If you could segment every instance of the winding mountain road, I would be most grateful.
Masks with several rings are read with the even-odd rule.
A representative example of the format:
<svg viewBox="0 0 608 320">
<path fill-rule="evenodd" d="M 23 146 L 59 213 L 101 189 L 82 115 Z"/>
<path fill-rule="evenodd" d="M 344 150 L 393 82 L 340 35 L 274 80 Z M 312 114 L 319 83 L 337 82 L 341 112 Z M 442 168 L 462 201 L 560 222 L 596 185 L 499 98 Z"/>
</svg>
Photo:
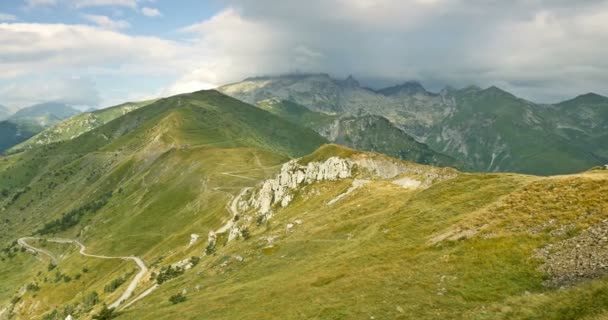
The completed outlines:
<svg viewBox="0 0 608 320">
<path fill-rule="evenodd" d="M 97 255 L 89 254 L 85 252 L 86 248 L 82 243 L 77 240 L 57 238 L 54 239 L 47 239 L 48 242 L 51 242 L 65 244 L 75 244 L 80 248 L 79 253 L 84 256 L 93 258 L 106 259 L 112 259 L 131 260 L 136 263 L 140 270 L 138 274 L 134 278 L 121 296 L 116 301 L 109 305 L 109 308 L 116 308 L 128 299 L 133 293 L 144 276 L 149 271 L 142 259 L 134 256 L 121 256 L 115 257 L 111 256 Z M 52 255 L 49 251 L 35 247 L 27 243 L 27 240 L 40 240 L 40 238 L 29 237 L 26 237 L 18 239 L 18 244 L 27 249 L 47 255 L 56 263 L 58 259 Z"/>
</svg>

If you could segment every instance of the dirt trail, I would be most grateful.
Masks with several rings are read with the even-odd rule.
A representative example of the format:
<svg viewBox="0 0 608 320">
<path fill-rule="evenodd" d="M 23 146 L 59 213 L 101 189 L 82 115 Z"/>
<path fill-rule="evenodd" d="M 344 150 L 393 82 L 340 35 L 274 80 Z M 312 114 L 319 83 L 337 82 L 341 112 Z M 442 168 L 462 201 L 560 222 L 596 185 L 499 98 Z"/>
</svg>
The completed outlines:
<svg viewBox="0 0 608 320">
<path fill-rule="evenodd" d="M 66 244 L 75 244 L 80 248 L 79 253 L 84 256 L 93 258 L 106 259 L 112 259 L 131 260 L 135 262 L 140 269 L 140 272 L 136 275 L 122 295 L 114 302 L 108 306 L 111 308 L 116 308 L 131 296 L 144 276 L 149 271 L 142 259 L 134 256 L 120 256 L 116 257 L 112 256 L 98 255 L 89 254 L 85 252 L 86 248 L 82 243 L 77 240 L 57 238 L 53 239 L 49 239 L 46 241 L 50 242 Z M 56 264 L 57 260 L 50 252 L 43 249 L 37 248 L 30 245 L 25 241 L 30 240 L 38 240 L 41 238 L 26 237 L 18 239 L 18 243 L 22 246 L 33 251 L 42 253 L 49 256 Z"/>
<path fill-rule="evenodd" d="M 44 249 L 37 248 L 30 245 L 25 241 L 30 240 L 38 240 L 38 238 L 29 237 L 26 237 L 18 239 L 18 244 L 23 247 L 32 252 L 39 253 L 41 253 L 50 257 L 53 263 L 53 264 L 57 264 L 58 260 L 51 252 Z"/>
</svg>

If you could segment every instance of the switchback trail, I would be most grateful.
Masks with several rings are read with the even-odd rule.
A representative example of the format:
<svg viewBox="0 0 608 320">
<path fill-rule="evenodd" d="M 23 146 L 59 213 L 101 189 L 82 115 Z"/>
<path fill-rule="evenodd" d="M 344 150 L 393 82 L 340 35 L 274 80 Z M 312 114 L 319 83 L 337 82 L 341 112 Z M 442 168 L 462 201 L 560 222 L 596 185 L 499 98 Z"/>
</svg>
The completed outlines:
<svg viewBox="0 0 608 320">
<path fill-rule="evenodd" d="M 77 240 L 57 238 L 53 239 L 46 239 L 50 242 L 66 244 L 67 243 L 76 245 L 80 248 L 79 253 L 84 256 L 93 258 L 106 259 L 112 259 L 131 260 L 135 262 L 141 271 L 136 275 L 122 295 L 114 302 L 108 306 L 110 308 L 117 308 L 122 303 L 126 301 L 133 293 L 144 276 L 148 271 L 148 269 L 142 259 L 134 256 L 121 256 L 117 257 L 100 255 L 89 254 L 85 252 L 86 248 L 82 243 Z M 57 259 L 52 254 L 46 250 L 29 245 L 26 241 L 29 240 L 38 240 L 41 238 L 25 237 L 18 240 L 19 244 L 27 249 L 47 255 L 56 263 Z"/>
</svg>

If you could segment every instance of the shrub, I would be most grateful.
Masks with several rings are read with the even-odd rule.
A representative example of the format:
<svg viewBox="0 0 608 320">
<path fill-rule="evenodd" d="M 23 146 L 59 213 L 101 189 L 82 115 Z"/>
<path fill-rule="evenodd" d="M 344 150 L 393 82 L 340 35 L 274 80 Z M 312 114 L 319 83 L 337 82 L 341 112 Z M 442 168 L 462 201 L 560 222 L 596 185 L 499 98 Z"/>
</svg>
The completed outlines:
<svg viewBox="0 0 608 320">
<path fill-rule="evenodd" d="M 113 308 L 108 308 L 108 307 L 104 305 L 103 309 L 96 315 L 94 315 L 92 319 L 99 320 L 108 320 L 116 318 L 118 315 L 114 310 Z"/>
<path fill-rule="evenodd" d="M 126 282 L 126 278 L 124 277 L 120 277 L 111 281 L 109 284 L 104 287 L 104 292 L 108 293 L 112 293 L 113 292 L 119 287 Z"/>
<path fill-rule="evenodd" d="M 172 295 L 169 299 L 169 300 L 172 304 L 176 304 L 184 302 L 187 300 L 186 296 L 181 293 L 177 293 L 179 294 Z"/>
<path fill-rule="evenodd" d="M 177 277 L 183 274 L 184 270 L 180 267 L 176 267 L 168 266 L 169 267 L 162 268 L 156 278 L 156 280 L 159 285 L 169 280 Z"/>
</svg>

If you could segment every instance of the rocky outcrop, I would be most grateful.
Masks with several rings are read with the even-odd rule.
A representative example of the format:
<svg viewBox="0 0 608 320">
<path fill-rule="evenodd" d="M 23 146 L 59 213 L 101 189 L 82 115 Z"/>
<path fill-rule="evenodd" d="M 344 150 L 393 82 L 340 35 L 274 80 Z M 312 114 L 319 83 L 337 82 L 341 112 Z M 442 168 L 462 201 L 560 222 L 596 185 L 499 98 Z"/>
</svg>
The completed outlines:
<svg viewBox="0 0 608 320">
<path fill-rule="evenodd" d="M 287 207 L 294 198 L 295 191 L 302 186 L 315 182 L 332 181 L 358 176 L 375 179 L 392 179 L 402 174 L 409 173 L 417 176 L 417 187 L 426 187 L 441 177 L 447 177 L 451 175 L 443 175 L 433 170 L 417 165 L 409 165 L 403 162 L 390 160 L 385 158 L 367 155 L 360 155 L 352 158 L 331 157 L 322 162 L 310 162 L 306 164 L 300 164 L 297 160 L 293 160 L 283 165 L 280 172 L 275 178 L 266 180 L 256 192 L 239 202 L 239 210 L 244 211 L 255 209 L 259 219 L 266 220 L 273 216 L 272 208 L 276 206 Z"/>
<path fill-rule="evenodd" d="M 547 245 L 536 252 L 537 257 L 542 259 L 546 263 L 540 268 L 551 276 L 547 284 L 556 287 L 573 284 L 582 280 L 598 278 L 608 274 L 608 218 L 600 223 L 586 230 L 579 235 L 556 243 Z"/>
<path fill-rule="evenodd" d="M 352 160 L 335 157 L 332 157 L 323 162 L 311 162 L 305 165 L 300 164 L 295 160 L 290 161 L 283 165 L 279 174 L 273 179 L 266 180 L 262 185 L 258 192 L 252 196 L 248 202 L 241 204 L 244 209 L 252 208 L 257 209 L 259 215 L 266 219 L 270 218 L 273 215 L 271 210 L 274 205 L 279 205 L 285 208 L 293 199 L 292 191 L 302 185 L 320 181 L 334 181 L 340 179 L 348 178 L 352 176 L 352 170 L 355 164 Z"/>
</svg>

